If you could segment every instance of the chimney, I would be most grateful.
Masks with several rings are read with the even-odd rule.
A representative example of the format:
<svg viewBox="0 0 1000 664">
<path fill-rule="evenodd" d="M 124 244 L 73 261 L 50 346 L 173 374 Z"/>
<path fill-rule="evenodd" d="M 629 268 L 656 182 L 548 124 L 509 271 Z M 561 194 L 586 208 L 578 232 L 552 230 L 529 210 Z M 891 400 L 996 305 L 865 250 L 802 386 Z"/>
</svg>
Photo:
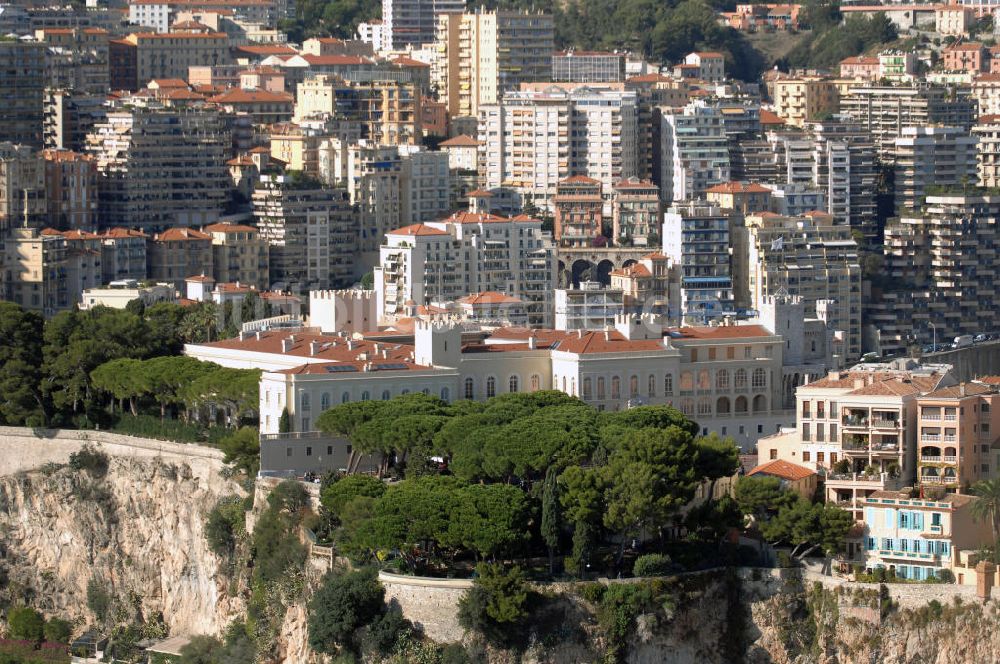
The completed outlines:
<svg viewBox="0 0 1000 664">
<path fill-rule="evenodd" d="M 310 342 L 309 347 L 310 351 L 310 355 L 313 356 L 317 355 L 319 350 L 320 345 L 319 342 L 314 340 Z"/>
<path fill-rule="evenodd" d="M 582 339 L 583 335 L 583 329 L 578 329 L 577 331 L 577 335 L 579 339 Z"/>
<path fill-rule="evenodd" d="M 605 329 L 604 332 L 604 340 L 606 341 L 610 341 L 610 339 L 611 333 L 609 329 Z"/>
<path fill-rule="evenodd" d="M 960 384 L 959 388 L 960 396 L 965 397 L 966 395 L 966 385 L 964 382 Z"/>
<path fill-rule="evenodd" d="M 294 343 L 294 339 L 291 337 L 282 340 L 282 353 L 286 353 L 290 351 Z"/>
<path fill-rule="evenodd" d="M 248 337 L 250 333 L 242 330 L 239 333 L 239 340 L 241 341 L 245 341 Z"/>
<path fill-rule="evenodd" d="M 530 350 L 534 350 L 537 348 L 536 341 L 536 337 L 532 335 L 528 337 L 528 349 Z"/>
<path fill-rule="evenodd" d="M 347 343 L 347 349 L 350 351 L 354 350 L 354 341 L 348 338 Z"/>
<path fill-rule="evenodd" d="M 257 341 L 261 340 L 262 336 L 262 331 L 258 329 L 255 334 L 256 338 Z"/>
</svg>

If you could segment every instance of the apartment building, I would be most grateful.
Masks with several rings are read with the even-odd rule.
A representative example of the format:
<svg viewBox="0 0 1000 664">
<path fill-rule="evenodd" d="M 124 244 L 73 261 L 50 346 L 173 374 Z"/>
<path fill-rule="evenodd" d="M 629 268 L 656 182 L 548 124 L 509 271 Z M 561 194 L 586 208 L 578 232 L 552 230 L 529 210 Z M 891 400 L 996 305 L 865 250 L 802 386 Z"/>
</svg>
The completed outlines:
<svg viewBox="0 0 1000 664">
<path fill-rule="evenodd" d="M 298 285 L 309 290 L 348 285 L 359 275 L 355 275 L 355 256 L 357 249 L 357 230 L 346 190 L 324 187 L 319 181 L 308 177 L 294 178 L 287 176 L 263 175 L 252 197 L 254 220 L 262 239 L 269 244 L 269 279 L 272 284 Z"/>
<path fill-rule="evenodd" d="M 478 141 L 473 137 L 466 135 L 459 135 L 444 141 L 439 144 L 440 149 L 446 152 L 449 158 L 449 168 L 454 171 L 461 171 L 467 173 L 475 173 L 478 167 Z"/>
<path fill-rule="evenodd" d="M 478 11 L 474 13 L 444 13 L 437 15 L 436 36 L 434 46 L 436 57 L 432 66 L 431 77 L 439 99 L 445 103 L 451 117 L 477 117 L 480 105 L 500 103 L 504 92 L 519 89 L 521 83 L 552 80 L 552 53 L 554 45 L 554 28 L 552 16 L 532 11 Z"/>
<path fill-rule="evenodd" d="M 866 319 L 881 352 L 904 352 L 911 343 L 928 344 L 967 334 L 976 334 L 1000 328 L 1000 322 L 992 307 L 982 306 L 996 298 L 996 279 L 997 225 L 1000 221 L 1000 197 L 967 195 L 930 195 L 919 211 L 905 211 L 887 224 L 885 232 L 884 261 L 887 280 L 866 304 L 868 311 Z"/>
<path fill-rule="evenodd" d="M 776 384 L 771 378 L 782 370 L 781 337 L 758 325 L 706 327 L 663 328 L 638 318 L 619 316 L 612 330 L 600 331 L 500 328 L 489 334 L 464 335 L 456 325 L 418 321 L 408 339 L 384 332 L 361 339 L 319 335 L 301 331 L 272 331 L 211 343 L 185 346 L 188 355 L 227 366 L 261 368 L 261 433 L 276 434 L 281 412 L 287 408 L 296 432 L 310 432 L 319 413 L 335 404 L 392 397 L 407 392 L 425 392 L 449 400 L 460 398 L 482 400 L 501 394 L 556 389 L 579 398 L 600 410 L 620 410 L 636 404 L 672 404 L 700 424 L 701 432 L 733 437 L 744 449 L 752 449 L 754 440 L 774 430 L 791 415 L 778 407 Z"/>
<path fill-rule="evenodd" d="M 967 71 L 975 73 L 990 71 L 990 58 L 988 49 L 982 43 L 958 41 L 942 49 L 941 53 L 943 68 L 948 71 Z"/>
<path fill-rule="evenodd" d="M 723 208 L 734 210 L 743 215 L 758 213 L 770 210 L 772 190 L 760 184 L 732 181 L 713 186 L 706 190 L 706 200 Z"/>
<path fill-rule="evenodd" d="M 0 238 L 12 229 L 19 227 L 40 228 L 45 225 L 48 211 L 46 194 L 45 163 L 29 146 L 9 143 L 0 143 Z"/>
<path fill-rule="evenodd" d="M 697 67 L 697 77 L 705 81 L 716 83 L 725 81 L 725 59 L 722 53 L 715 52 L 694 52 L 685 56 L 684 65 Z"/>
<path fill-rule="evenodd" d="M 604 226 L 602 186 L 600 181 L 586 176 L 578 175 L 563 180 L 557 184 L 556 193 L 552 200 L 555 209 L 554 218 L 554 238 L 559 245 L 565 247 L 586 247 L 593 246 L 603 237 Z"/>
<path fill-rule="evenodd" d="M 625 54 L 616 52 L 567 50 L 553 53 L 551 57 L 552 67 L 552 81 L 561 82 L 588 83 L 604 83 L 625 81 Z"/>
<path fill-rule="evenodd" d="M 551 210 L 558 183 L 572 175 L 583 175 L 600 181 L 604 190 L 609 192 L 619 179 L 637 176 L 638 158 L 637 98 L 635 92 L 579 86 L 568 90 L 554 85 L 541 89 L 505 93 L 502 103 L 481 106 L 479 117 L 480 183 L 486 189 L 510 187 L 540 208 Z M 604 212 L 610 216 L 610 206 Z"/>
<path fill-rule="evenodd" d="M 935 32 L 943 36 L 950 35 L 960 37 L 969 33 L 970 28 L 976 23 L 976 12 L 974 8 L 957 4 L 943 4 L 935 7 Z"/>
<path fill-rule="evenodd" d="M 216 283 L 238 283 L 262 290 L 269 286 L 268 255 L 268 244 L 256 227 L 229 222 L 221 222 L 205 226 L 201 230 L 211 236 L 213 259 L 211 275 Z"/>
<path fill-rule="evenodd" d="M 206 100 L 208 104 L 213 105 L 229 114 L 240 114 L 248 116 L 255 125 L 268 125 L 290 121 L 294 112 L 294 97 L 289 93 L 231 88 L 221 93 L 210 97 Z"/>
<path fill-rule="evenodd" d="M 769 183 L 771 192 L 770 211 L 788 217 L 802 216 L 809 212 L 827 209 L 825 191 L 801 183 L 789 184 L 775 184 Z"/>
<path fill-rule="evenodd" d="M 663 226 L 663 252 L 681 271 L 679 312 L 685 319 L 704 322 L 735 313 L 731 233 L 742 219 L 736 212 L 718 207 L 703 200 L 677 201 L 665 212 Z"/>
<path fill-rule="evenodd" d="M 43 144 L 43 95 L 46 84 L 46 47 L 44 43 L 19 40 L 2 40 L 0 44 L 0 90 L 4 90 L 4 122 L 0 124 L 0 142 L 9 142 L 40 148 Z"/>
<path fill-rule="evenodd" d="M 660 170 L 660 184 L 664 201 L 681 201 L 703 197 L 712 186 L 730 181 L 730 168 L 729 153 L 724 121 L 720 110 L 701 102 L 693 102 L 682 109 L 668 110 L 662 108 L 660 130 L 661 149 Z"/>
<path fill-rule="evenodd" d="M 948 87 L 922 84 L 901 84 L 890 86 L 862 86 L 850 88 L 846 94 L 841 95 L 840 109 L 871 134 L 880 160 L 890 164 L 894 158 L 895 140 L 899 137 L 903 128 L 936 125 L 951 126 L 969 130 L 975 121 L 975 102 L 967 95 Z"/>
<path fill-rule="evenodd" d="M 225 162 L 229 141 L 217 111 L 197 108 L 167 108 L 133 105 L 125 109 L 112 111 L 87 137 L 87 152 L 97 161 L 100 225 L 152 229 L 170 226 L 199 226 L 215 222 L 229 198 L 230 181 Z"/>
<path fill-rule="evenodd" d="M 376 144 L 386 145 L 417 144 L 422 138 L 421 95 L 414 84 L 389 80 L 358 81 L 349 83 L 337 77 L 324 74 L 318 74 L 307 78 L 298 85 L 294 119 L 298 122 L 306 118 L 333 118 L 361 123 L 362 136 Z"/>
<path fill-rule="evenodd" d="M 941 388 L 917 398 L 919 435 L 919 446 L 917 480 L 920 487 L 926 489 L 941 488 L 950 493 L 968 493 L 970 487 L 979 481 L 996 478 L 1000 469 L 1000 448 L 998 430 L 1000 423 L 1000 394 L 996 382 L 968 382 Z"/>
<path fill-rule="evenodd" d="M 64 231 L 58 231 L 50 228 L 42 230 L 41 235 L 61 235 L 66 243 L 66 252 L 65 271 L 67 298 L 67 307 L 71 308 L 73 303 L 79 301 L 82 292 L 102 285 L 102 253 L 101 236 L 77 229 Z"/>
<path fill-rule="evenodd" d="M 419 305 L 450 302 L 473 293 L 495 291 L 519 298 L 524 303 L 530 325 L 552 325 L 552 292 L 555 286 L 556 266 L 553 242 L 548 234 L 541 231 L 541 221 L 525 217 L 508 218 L 485 213 L 458 212 L 443 220 L 411 225 L 387 232 L 380 253 L 380 264 L 375 269 L 375 287 L 380 318 L 391 319 L 399 315 L 409 300 Z"/>
<path fill-rule="evenodd" d="M 382 0 L 382 36 L 387 50 L 401 50 L 408 46 L 420 47 L 434 42 L 438 16 L 442 14 L 460 14 L 466 11 L 466 0 Z"/>
<path fill-rule="evenodd" d="M 679 272 L 666 255 L 658 252 L 653 252 L 644 256 L 634 263 L 612 271 L 610 275 L 610 288 L 621 291 L 623 311 L 632 315 L 645 314 L 665 316 L 669 323 L 679 323 L 680 283 Z"/>
<path fill-rule="evenodd" d="M 944 366 L 921 367 L 912 361 L 901 360 L 893 365 L 860 365 L 851 371 L 832 371 L 824 378 L 799 386 L 796 392 L 796 427 L 758 441 L 758 454 L 761 461 L 781 459 L 824 473 L 826 500 L 850 511 L 858 520 L 862 517 L 862 500 L 878 491 L 895 490 L 912 485 L 917 475 L 917 397 L 957 382 Z"/>
<path fill-rule="evenodd" d="M 1000 74 L 994 73 L 986 73 L 976 76 L 971 82 L 971 94 L 977 103 L 978 114 L 980 119 L 985 116 L 1000 114 Z"/>
<path fill-rule="evenodd" d="M 39 155 L 44 161 L 45 185 L 48 223 L 62 230 L 94 230 L 97 225 L 98 195 L 96 163 L 92 156 L 65 150 L 42 150 Z"/>
<path fill-rule="evenodd" d="M 614 287 L 606 288 L 599 281 L 580 281 L 579 287 L 573 288 L 555 288 L 554 307 L 554 329 L 559 330 L 603 330 L 614 326 L 616 317 L 624 313 L 623 299 L 624 295 L 622 290 Z"/>
<path fill-rule="evenodd" d="M 398 147 L 402 164 L 401 174 L 402 178 L 401 202 L 402 216 L 400 223 L 405 224 L 437 220 L 447 215 L 452 209 L 450 205 L 451 179 L 448 154 L 440 151 L 431 151 L 421 146 L 413 145 L 403 145 Z"/>
<path fill-rule="evenodd" d="M 7 231 L 3 246 L 2 277 L 2 298 L 15 303 L 30 311 L 49 317 L 72 306 L 76 300 L 70 297 L 68 288 L 66 240 L 61 235 L 43 233 L 37 228 L 15 228 Z"/>
<path fill-rule="evenodd" d="M 976 152 L 978 183 L 981 187 L 994 188 L 1000 187 L 1000 115 L 981 115 L 977 123 L 972 129 L 972 135 L 978 140 Z"/>
<path fill-rule="evenodd" d="M 113 90 L 137 91 L 154 79 L 187 79 L 189 68 L 193 66 L 213 66 L 231 63 L 229 36 L 224 33 L 165 32 L 161 33 L 133 33 L 121 39 L 113 40 L 109 44 L 110 84 Z"/>
<path fill-rule="evenodd" d="M 837 85 L 833 80 L 816 76 L 793 78 L 779 78 L 772 83 L 773 111 L 790 125 L 801 127 L 807 122 L 814 121 L 825 115 L 838 112 L 840 100 Z"/>
<path fill-rule="evenodd" d="M 49 46 L 47 57 L 46 88 L 71 89 L 83 94 L 103 94 L 108 88 L 109 80 L 108 31 L 103 28 L 91 27 L 79 27 L 75 28 L 52 28 L 35 30 L 35 38 Z"/>
<path fill-rule="evenodd" d="M 806 316 L 825 319 L 833 330 L 841 331 L 846 337 L 845 351 L 848 359 L 861 357 L 861 272 L 857 242 L 852 238 L 850 226 L 836 223 L 828 214 L 815 212 L 803 217 L 784 217 L 771 213 L 747 216 L 744 225 L 733 233 L 734 275 L 739 302 L 748 301 L 750 308 L 758 309 L 765 297 L 784 293 L 801 298 L 806 305 Z"/>
<path fill-rule="evenodd" d="M 98 121 L 104 118 L 107 110 L 104 106 L 106 99 L 105 93 L 89 95 L 70 90 L 46 88 L 44 98 L 43 122 L 44 126 L 43 144 L 48 149 L 70 150 L 78 152 L 85 150 L 87 135 Z"/>
<path fill-rule="evenodd" d="M 612 209 L 612 223 L 611 236 L 615 244 L 623 246 L 654 247 L 660 245 L 660 232 L 662 228 L 662 205 L 658 186 L 649 180 L 641 180 L 637 178 L 625 178 L 615 183 L 612 193 L 611 203 Z"/>
<path fill-rule="evenodd" d="M 936 188 L 961 187 L 977 181 L 977 137 L 966 130 L 954 127 L 935 126 L 931 127 L 904 127 L 894 143 L 895 207 L 898 213 L 920 207 L 929 189 Z"/>
<path fill-rule="evenodd" d="M 102 283 L 106 284 L 115 281 L 129 280 L 140 281 L 146 279 L 147 267 L 147 235 L 141 231 L 117 227 L 106 230 L 101 235 L 101 249 Z"/>
<path fill-rule="evenodd" d="M 152 235 L 149 239 L 147 249 L 147 274 L 149 278 L 158 282 L 171 283 L 178 289 L 183 289 L 186 278 L 201 274 L 210 274 L 214 268 L 212 241 L 212 236 L 207 233 L 184 227 L 175 227 Z"/>
<path fill-rule="evenodd" d="M 977 499 L 973 496 L 949 494 L 938 496 L 927 496 L 911 491 L 877 491 L 861 500 L 864 516 L 863 548 L 862 555 L 866 570 L 882 569 L 892 571 L 897 578 L 919 582 L 939 577 L 942 571 L 949 570 L 959 585 L 973 585 L 976 581 L 976 573 L 971 569 L 963 569 L 962 558 L 993 541 L 988 523 L 974 517 L 972 506 Z"/>
</svg>

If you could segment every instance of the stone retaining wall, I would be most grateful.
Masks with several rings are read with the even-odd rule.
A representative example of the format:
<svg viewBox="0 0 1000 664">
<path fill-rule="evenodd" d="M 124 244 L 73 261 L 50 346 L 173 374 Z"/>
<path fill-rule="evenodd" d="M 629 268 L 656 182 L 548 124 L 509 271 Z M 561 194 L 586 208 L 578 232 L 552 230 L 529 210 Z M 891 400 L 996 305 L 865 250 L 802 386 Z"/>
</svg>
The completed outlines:
<svg viewBox="0 0 1000 664">
<path fill-rule="evenodd" d="M 141 458 L 159 458 L 171 463 L 187 463 L 196 475 L 216 472 L 222 467 L 224 454 L 219 450 L 195 444 L 178 443 L 130 436 L 102 431 L 80 430 L 42 429 L 15 427 L 0 427 L 0 476 L 13 474 L 38 468 L 47 463 L 67 463 L 71 453 L 77 452 L 87 444 L 99 448 L 112 457 Z"/>
<path fill-rule="evenodd" d="M 473 581 L 465 579 L 445 579 L 422 577 L 417 577 L 380 572 L 379 579 L 386 591 L 385 598 L 387 603 L 397 603 L 404 615 L 434 641 L 441 643 L 457 642 L 462 639 L 464 632 L 458 621 L 458 603 L 467 590 L 473 586 Z"/>
</svg>

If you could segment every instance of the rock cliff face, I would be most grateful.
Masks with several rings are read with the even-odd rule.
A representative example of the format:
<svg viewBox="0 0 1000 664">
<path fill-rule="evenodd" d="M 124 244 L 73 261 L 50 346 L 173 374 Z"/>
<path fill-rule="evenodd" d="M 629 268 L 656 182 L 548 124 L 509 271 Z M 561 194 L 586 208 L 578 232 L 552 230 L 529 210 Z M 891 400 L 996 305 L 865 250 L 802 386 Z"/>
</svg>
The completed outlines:
<svg viewBox="0 0 1000 664">
<path fill-rule="evenodd" d="M 148 619 L 160 614 L 172 633 L 217 633 L 244 609 L 243 601 L 229 592 L 230 582 L 225 565 L 210 551 L 203 533 L 206 512 L 223 496 L 244 493 L 237 484 L 220 476 L 221 464 L 214 460 L 192 459 L 190 464 L 176 460 L 111 457 L 107 473 L 99 478 L 84 470 L 51 467 L 0 477 L 0 527 L 3 557 L 0 562 L 9 600 L 27 600 L 45 612 L 92 622 L 87 606 L 87 587 L 92 577 L 117 602 L 138 609 Z"/>
</svg>

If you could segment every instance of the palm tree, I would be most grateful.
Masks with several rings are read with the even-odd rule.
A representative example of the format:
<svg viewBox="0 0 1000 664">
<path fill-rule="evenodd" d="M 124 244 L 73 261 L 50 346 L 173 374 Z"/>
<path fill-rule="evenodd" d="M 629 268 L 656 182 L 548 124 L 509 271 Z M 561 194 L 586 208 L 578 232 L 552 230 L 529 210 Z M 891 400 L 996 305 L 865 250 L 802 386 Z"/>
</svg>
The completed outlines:
<svg viewBox="0 0 1000 664">
<path fill-rule="evenodd" d="M 977 521 L 989 520 L 992 528 L 994 541 L 997 541 L 1000 530 L 1000 479 L 978 481 L 971 489 L 971 493 L 980 499 L 971 504 L 970 509 L 973 516 Z"/>
</svg>

